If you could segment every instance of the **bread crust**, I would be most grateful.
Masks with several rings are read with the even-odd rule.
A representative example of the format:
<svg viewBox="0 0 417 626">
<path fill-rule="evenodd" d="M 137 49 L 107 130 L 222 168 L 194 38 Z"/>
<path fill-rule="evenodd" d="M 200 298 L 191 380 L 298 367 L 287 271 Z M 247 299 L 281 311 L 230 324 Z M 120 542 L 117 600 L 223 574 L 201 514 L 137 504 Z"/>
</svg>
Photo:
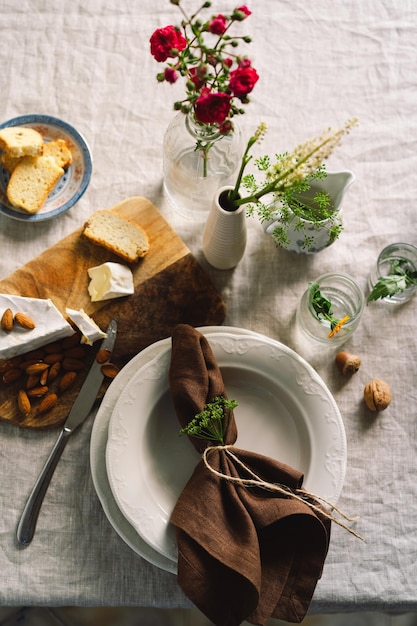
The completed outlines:
<svg viewBox="0 0 417 626">
<path fill-rule="evenodd" d="M 102 209 L 92 214 L 89 219 L 85 222 L 83 230 L 83 235 L 91 242 L 102 247 L 115 254 L 126 262 L 133 263 L 144 257 L 148 253 L 150 245 L 148 234 L 139 224 L 128 218 L 120 215 L 110 209 Z"/>
</svg>

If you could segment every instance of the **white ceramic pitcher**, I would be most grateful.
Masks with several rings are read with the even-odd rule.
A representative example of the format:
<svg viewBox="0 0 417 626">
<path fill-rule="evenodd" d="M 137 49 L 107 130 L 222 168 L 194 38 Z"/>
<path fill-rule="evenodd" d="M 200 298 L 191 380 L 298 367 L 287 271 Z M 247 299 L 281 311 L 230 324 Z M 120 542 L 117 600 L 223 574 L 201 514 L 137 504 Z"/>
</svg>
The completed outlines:
<svg viewBox="0 0 417 626">
<path fill-rule="evenodd" d="M 295 252 L 305 254 L 312 254 L 321 250 L 333 243 L 329 229 L 330 220 L 324 220 L 318 225 L 303 219 L 303 229 L 295 228 L 295 224 L 300 222 L 299 218 L 295 218 L 286 226 L 286 230 L 289 242 L 285 249 Z M 356 176 L 350 171 L 347 170 L 338 172 L 328 172 L 325 179 L 315 181 L 311 186 L 311 190 L 315 192 L 322 190 L 330 195 L 336 216 L 336 220 L 332 219 L 332 224 L 342 224 L 341 208 L 345 192 L 354 181 Z M 278 208 L 275 216 L 270 220 L 262 224 L 265 233 L 272 236 L 273 231 L 280 225 L 279 212 Z M 303 247 L 304 237 L 305 234 L 314 241 L 308 250 Z"/>
</svg>

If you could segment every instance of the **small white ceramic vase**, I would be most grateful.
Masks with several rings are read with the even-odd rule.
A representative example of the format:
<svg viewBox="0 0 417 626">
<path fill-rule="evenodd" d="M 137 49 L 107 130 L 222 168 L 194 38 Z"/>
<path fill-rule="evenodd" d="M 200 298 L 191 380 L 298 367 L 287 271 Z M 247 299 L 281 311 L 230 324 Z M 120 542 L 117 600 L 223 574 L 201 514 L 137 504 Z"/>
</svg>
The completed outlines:
<svg viewBox="0 0 417 626">
<path fill-rule="evenodd" d="M 221 203 L 221 195 L 232 189 L 232 186 L 225 186 L 218 189 L 213 199 L 211 207 L 203 233 L 203 252 L 209 264 L 217 269 L 226 270 L 234 268 L 242 258 L 245 251 L 247 240 L 247 230 L 245 205 L 241 205 L 236 211 L 228 211 L 222 208 Z"/>
</svg>

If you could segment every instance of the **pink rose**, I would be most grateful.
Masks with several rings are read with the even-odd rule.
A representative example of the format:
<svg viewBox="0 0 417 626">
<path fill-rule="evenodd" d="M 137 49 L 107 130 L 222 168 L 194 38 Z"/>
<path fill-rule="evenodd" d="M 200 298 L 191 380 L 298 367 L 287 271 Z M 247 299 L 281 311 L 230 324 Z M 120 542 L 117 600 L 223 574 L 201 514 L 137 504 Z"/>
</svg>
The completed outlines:
<svg viewBox="0 0 417 626">
<path fill-rule="evenodd" d="M 249 66 L 238 67 L 238 68 L 230 73 L 230 77 L 229 86 L 234 96 L 245 99 L 247 95 L 251 92 L 259 78 L 258 74 L 254 68 Z"/>
<path fill-rule="evenodd" d="M 204 88 L 196 102 L 195 107 L 195 116 L 198 121 L 205 124 L 217 124 L 222 125 L 229 115 L 231 106 L 231 99 L 230 95 L 220 92 L 211 92 L 208 88 Z"/>
<path fill-rule="evenodd" d="M 174 50 L 180 51 L 187 47 L 187 41 L 183 36 L 180 31 L 176 29 L 172 24 L 163 28 L 158 29 L 151 35 L 150 42 L 151 53 L 158 62 L 162 62 L 166 61 L 168 57 L 175 57 L 176 53 L 171 52 Z"/>
<path fill-rule="evenodd" d="M 216 35 L 221 35 L 226 31 L 227 27 L 227 20 L 225 16 L 221 14 L 218 14 L 217 17 L 214 17 L 209 24 L 208 28 L 210 32 Z"/>
</svg>

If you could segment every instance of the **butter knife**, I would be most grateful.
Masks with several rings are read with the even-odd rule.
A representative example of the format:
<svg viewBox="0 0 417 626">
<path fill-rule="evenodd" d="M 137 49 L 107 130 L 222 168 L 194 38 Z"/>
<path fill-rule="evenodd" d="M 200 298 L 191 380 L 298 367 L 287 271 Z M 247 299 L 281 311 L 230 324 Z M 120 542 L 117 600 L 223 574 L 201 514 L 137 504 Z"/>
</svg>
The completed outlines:
<svg viewBox="0 0 417 626">
<path fill-rule="evenodd" d="M 92 365 L 52 450 L 35 484 L 26 504 L 17 528 L 17 539 L 20 544 L 27 546 L 33 538 L 40 509 L 45 495 L 58 462 L 71 434 L 86 418 L 92 409 L 104 377 L 101 369 L 101 365 L 96 359 Z M 107 337 L 103 340 L 99 349 L 112 350 L 116 339 L 117 327 L 116 321 L 112 320 L 107 329 Z"/>
</svg>

